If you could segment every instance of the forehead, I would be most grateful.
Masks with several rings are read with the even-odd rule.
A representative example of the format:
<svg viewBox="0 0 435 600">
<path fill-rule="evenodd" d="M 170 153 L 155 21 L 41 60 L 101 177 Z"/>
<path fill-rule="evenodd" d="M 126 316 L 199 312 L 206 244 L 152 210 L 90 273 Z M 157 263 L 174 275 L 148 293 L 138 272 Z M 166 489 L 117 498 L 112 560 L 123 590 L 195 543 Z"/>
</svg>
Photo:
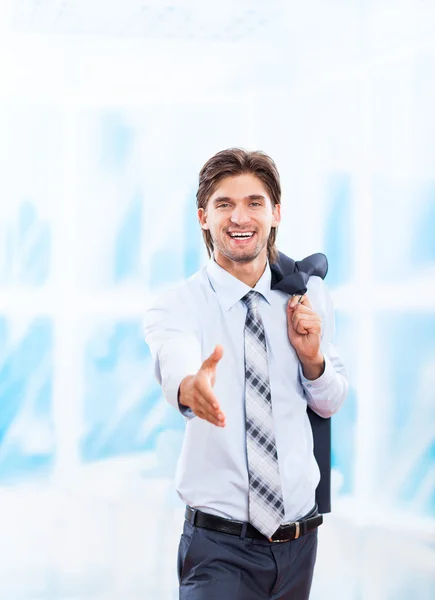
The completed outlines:
<svg viewBox="0 0 435 600">
<path fill-rule="evenodd" d="M 266 188 L 261 180 L 253 174 L 250 173 L 244 174 L 226 177 L 220 181 L 210 198 L 210 200 L 220 196 L 224 196 L 235 200 L 242 199 L 250 195 L 261 195 L 270 199 Z"/>
</svg>

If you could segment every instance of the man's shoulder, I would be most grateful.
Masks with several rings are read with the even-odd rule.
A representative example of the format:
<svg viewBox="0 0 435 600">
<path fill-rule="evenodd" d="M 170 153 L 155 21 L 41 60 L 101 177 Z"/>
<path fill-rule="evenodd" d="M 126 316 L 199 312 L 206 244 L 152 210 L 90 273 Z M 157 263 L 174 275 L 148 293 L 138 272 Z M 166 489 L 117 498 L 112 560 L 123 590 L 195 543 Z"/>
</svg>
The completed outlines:
<svg viewBox="0 0 435 600">
<path fill-rule="evenodd" d="M 315 311 L 319 313 L 326 318 L 330 311 L 331 307 L 331 295 L 327 284 L 323 278 L 313 274 L 309 279 L 307 285 L 307 295 Z"/>
<path fill-rule="evenodd" d="M 312 296 L 316 296 L 320 299 L 328 297 L 330 293 L 327 282 L 321 277 L 317 275 L 311 275 L 307 283 L 307 294 L 311 294 Z"/>
<path fill-rule="evenodd" d="M 307 287 L 307 291 L 314 291 L 320 293 L 325 293 L 326 289 L 327 289 L 327 285 L 324 279 L 321 277 L 317 275 L 311 275 L 308 280 Z"/>
</svg>

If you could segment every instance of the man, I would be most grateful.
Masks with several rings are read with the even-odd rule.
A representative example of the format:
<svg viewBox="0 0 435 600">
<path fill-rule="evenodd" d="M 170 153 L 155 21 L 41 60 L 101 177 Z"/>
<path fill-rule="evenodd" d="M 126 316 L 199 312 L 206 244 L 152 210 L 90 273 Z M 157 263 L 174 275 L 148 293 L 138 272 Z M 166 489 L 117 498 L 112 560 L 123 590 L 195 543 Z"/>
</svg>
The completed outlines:
<svg viewBox="0 0 435 600">
<path fill-rule="evenodd" d="M 315 503 L 315 493 L 319 480 L 319 469 L 313 454 L 313 437 L 306 406 L 325 419 L 338 410 L 348 392 L 343 363 L 331 343 L 334 319 L 331 300 L 321 276 L 310 277 L 306 294 L 292 296 L 271 288 L 271 268 L 279 258 L 274 239 L 281 217 L 281 192 L 279 175 L 272 159 L 262 152 L 249 152 L 236 148 L 219 152 L 201 168 L 197 197 L 198 217 L 210 258 L 207 266 L 163 296 L 146 314 L 145 337 L 155 361 L 156 374 L 167 400 L 186 417 L 186 431 L 176 476 L 177 492 L 188 507 L 177 558 L 181 600 L 303 600 L 309 597 L 317 547 L 317 526 L 323 521 Z"/>
</svg>

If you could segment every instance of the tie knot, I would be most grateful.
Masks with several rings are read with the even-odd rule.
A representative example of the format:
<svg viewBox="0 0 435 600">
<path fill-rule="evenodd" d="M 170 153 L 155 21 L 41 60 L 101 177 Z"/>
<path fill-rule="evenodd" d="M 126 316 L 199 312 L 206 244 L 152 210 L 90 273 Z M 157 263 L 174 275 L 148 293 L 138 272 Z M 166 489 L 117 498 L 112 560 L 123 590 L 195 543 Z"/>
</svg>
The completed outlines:
<svg viewBox="0 0 435 600">
<path fill-rule="evenodd" d="M 250 290 L 242 299 L 242 300 L 249 310 L 250 309 L 254 310 L 257 308 L 259 300 L 260 294 L 254 290 Z"/>
</svg>

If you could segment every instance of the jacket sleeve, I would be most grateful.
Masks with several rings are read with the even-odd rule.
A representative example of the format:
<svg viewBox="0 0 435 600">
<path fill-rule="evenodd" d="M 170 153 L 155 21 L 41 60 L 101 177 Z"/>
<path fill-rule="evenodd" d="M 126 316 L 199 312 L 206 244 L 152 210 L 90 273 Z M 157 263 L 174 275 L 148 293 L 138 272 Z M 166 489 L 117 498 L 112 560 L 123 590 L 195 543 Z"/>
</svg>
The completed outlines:
<svg viewBox="0 0 435 600">
<path fill-rule="evenodd" d="M 332 343 L 335 330 L 335 320 L 332 299 L 328 289 L 323 280 L 319 280 L 319 294 L 321 298 L 319 311 L 322 318 L 322 331 L 321 348 L 325 361 L 325 368 L 323 373 L 317 380 L 309 380 L 304 377 L 301 364 L 299 366 L 299 372 L 301 381 L 308 404 L 312 410 L 322 417 L 327 418 L 337 412 L 347 396 L 349 386 L 345 369 L 343 362 L 337 350 Z"/>
<path fill-rule="evenodd" d="M 169 293 L 146 311 L 143 322 L 143 328 L 146 342 L 149 346 L 154 363 L 154 369 L 155 375 L 162 388 L 166 400 L 178 410 L 187 417 L 195 416 L 193 412 L 180 406 L 178 400 L 178 390 L 181 382 L 186 376 L 195 374 L 202 364 L 201 355 L 201 344 L 198 329 L 195 320 L 180 298 L 174 293 Z"/>
</svg>

